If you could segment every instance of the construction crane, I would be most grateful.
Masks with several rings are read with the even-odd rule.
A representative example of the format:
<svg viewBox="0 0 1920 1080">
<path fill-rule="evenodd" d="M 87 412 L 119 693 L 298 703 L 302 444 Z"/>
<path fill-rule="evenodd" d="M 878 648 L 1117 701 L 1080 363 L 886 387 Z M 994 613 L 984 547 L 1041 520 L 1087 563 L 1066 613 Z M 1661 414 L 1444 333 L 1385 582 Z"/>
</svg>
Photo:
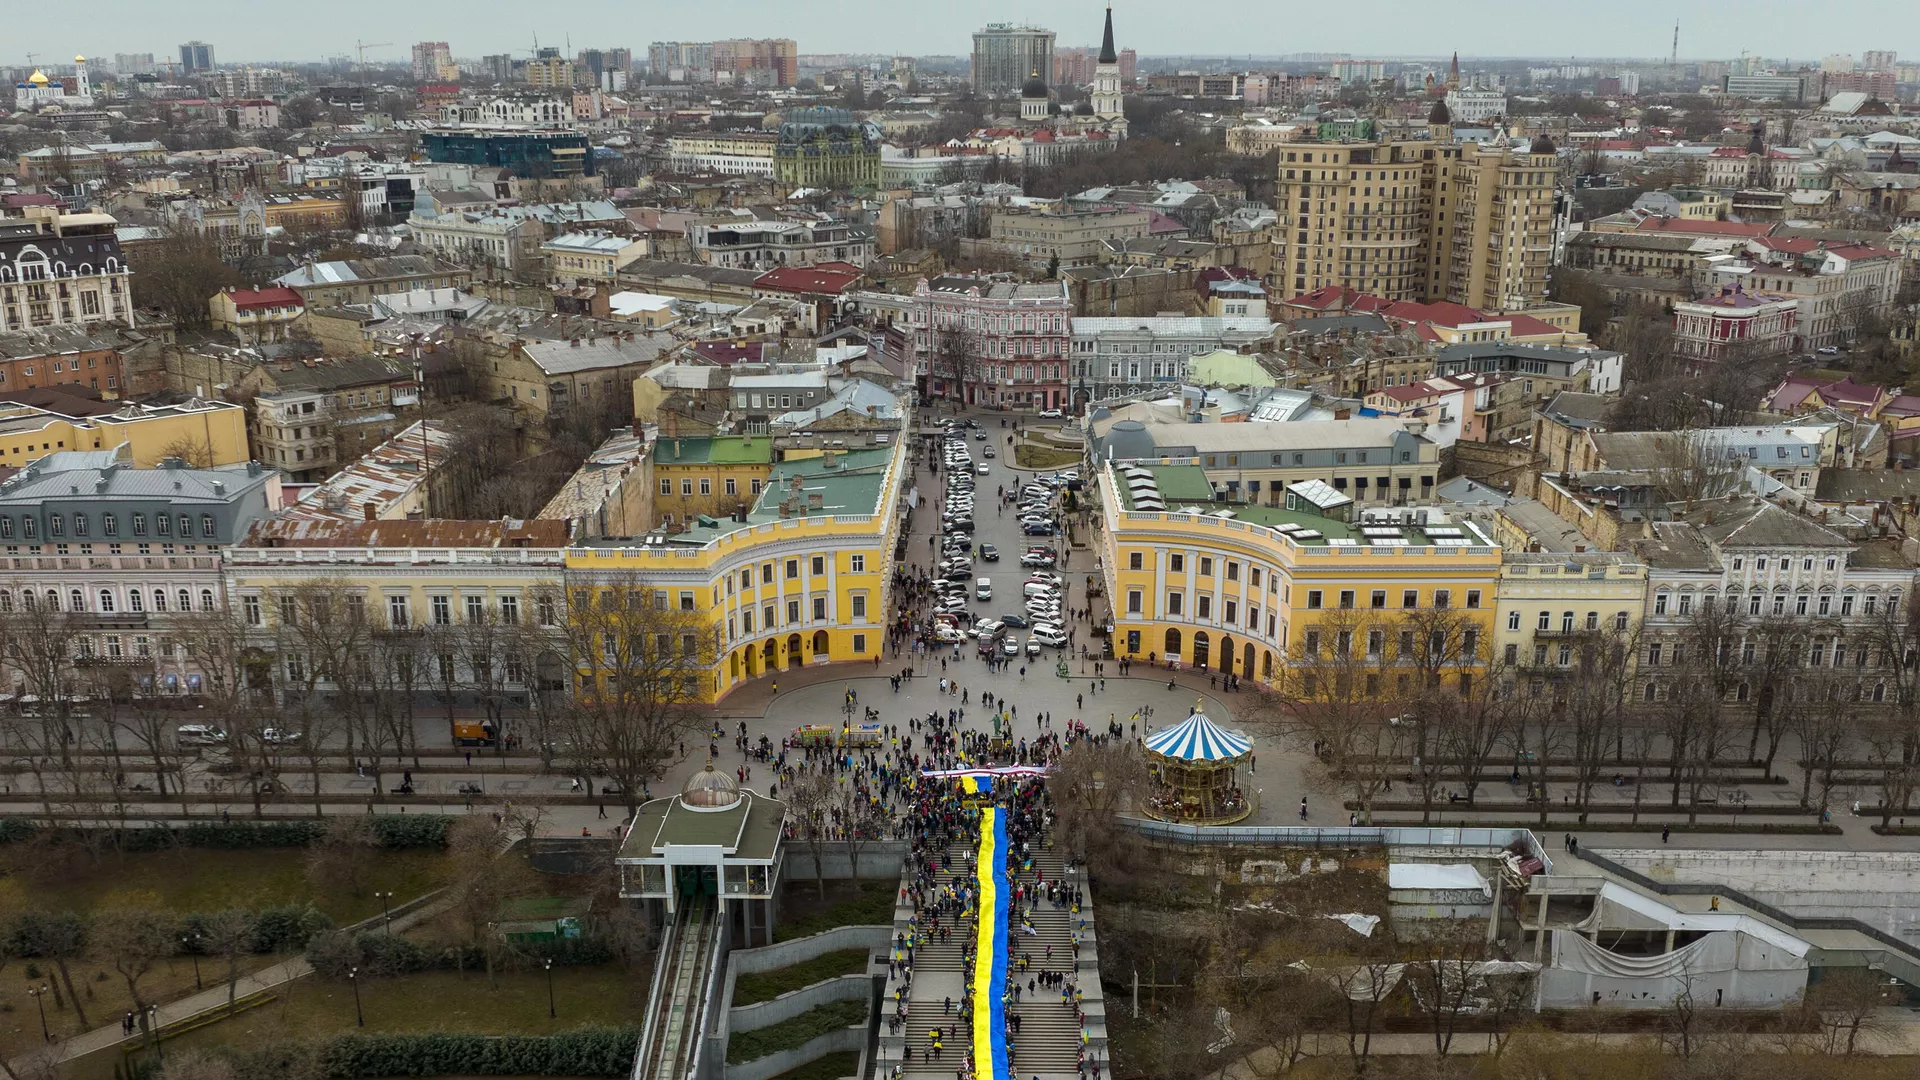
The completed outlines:
<svg viewBox="0 0 1920 1080">
<path fill-rule="evenodd" d="M 369 48 L 390 47 L 395 43 L 368 43 L 356 40 L 357 69 L 364 72 L 365 68 L 365 50 Z"/>
</svg>

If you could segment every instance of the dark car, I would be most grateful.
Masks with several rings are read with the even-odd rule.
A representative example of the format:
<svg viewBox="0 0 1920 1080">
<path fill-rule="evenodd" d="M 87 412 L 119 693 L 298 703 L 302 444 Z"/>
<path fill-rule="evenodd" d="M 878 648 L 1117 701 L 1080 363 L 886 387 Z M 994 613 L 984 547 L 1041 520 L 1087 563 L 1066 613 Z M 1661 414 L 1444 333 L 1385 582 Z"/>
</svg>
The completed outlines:
<svg viewBox="0 0 1920 1080">
<path fill-rule="evenodd" d="M 988 543 L 982 543 L 979 548 L 979 555 L 983 560 L 992 562 L 999 560 L 999 551 L 995 545 Z"/>
<path fill-rule="evenodd" d="M 965 532 L 970 533 L 974 531 L 974 522 L 969 518 L 962 518 L 950 522 L 944 527 L 951 532 Z"/>
<path fill-rule="evenodd" d="M 1024 535 L 1035 536 L 1050 536 L 1054 534 L 1055 530 L 1051 524 L 1043 522 L 1034 522 L 1023 526 Z M 968 528 L 971 529 L 971 523 L 968 523 Z"/>
<path fill-rule="evenodd" d="M 1014 613 L 999 615 L 999 619 L 1006 627 L 1021 628 L 1026 628 L 1030 626 L 1029 620 L 1023 615 Z"/>
</svg>

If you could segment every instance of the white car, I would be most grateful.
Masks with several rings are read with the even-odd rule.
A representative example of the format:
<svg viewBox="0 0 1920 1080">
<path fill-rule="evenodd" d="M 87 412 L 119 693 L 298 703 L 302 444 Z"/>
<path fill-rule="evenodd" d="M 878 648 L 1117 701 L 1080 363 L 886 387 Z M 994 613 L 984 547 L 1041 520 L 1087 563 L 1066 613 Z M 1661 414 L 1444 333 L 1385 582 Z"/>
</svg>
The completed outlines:
<svg viewBox="0 0 1920 1080">
<path fill-rule="evenodd" d="M 943 643 L 956 643 L 964 640 L 965 636 L 960 630 L 949 624 L 937 625 L 934 631 L 935 641 Z"/>
<path fill-rule="evenodd" d="M 1059 574 L 1040 571 L 1033 573 L 1026 579 L 1027 583 L 1033 583 L 1050 585 L 1059 588 L 1063 583 L 1063 579 Z"/>
<path fill-rule="evenodd" d="M 1063 412 L 1059 409 L 1047 409 L 1039 412 L 1038 417 L 1044 419 L 1058 419 L 1063 417 Z"/>
<path fill-rule="evenodd" d="M 975 470 L 978 475 L 985 476 L 990 474 L 990 466 L 983 463 L 978 465 L 977 465 Z"/>
<path fill-rule="evenodd" d="M 273 728 L 265 728 L 260 733 L 260 738 L 264 743 L 277 745 L 298 742 L 302 737 L 302 733 Z"/>
</svg>

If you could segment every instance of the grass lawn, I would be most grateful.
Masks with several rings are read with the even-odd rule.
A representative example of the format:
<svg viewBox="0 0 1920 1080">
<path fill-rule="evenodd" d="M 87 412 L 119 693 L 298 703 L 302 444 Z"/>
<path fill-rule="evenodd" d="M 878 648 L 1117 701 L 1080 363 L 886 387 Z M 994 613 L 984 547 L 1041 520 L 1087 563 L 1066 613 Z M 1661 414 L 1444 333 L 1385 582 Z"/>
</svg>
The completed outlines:
<svg viewBox="0 0 1920 1080">
<path fill-rule="evenodd" d="M 13 864 L 10 876 L 19 880 L 27 897 L 47 909 L 91 911 L 119 893 L 179 913 L 312 902 L 341 925 L 377 914 L 383 909 L 372 893 L 392 889 L 398 902 L 437 888 L 443 856 L 434 852 L 374 852 L 362 895 L 316 890 L 306 876 L 302 849 L 211 850 L 186 848 L 163 852 L 105 855 L 96 861 L 76 848 L 39 849 L 37 861 Z M 83 1025 L 62 991 L 59 1007 L 48 999 L 48 1028 L 61 1038 L 112 1023 L 132 1006 L 124 981 L 105 959 L 71 965 L 71 973 L 89 1022 Z M 52 966 L 41 961 L 38 978 L 28 978 L 29 961 L 15 960 L 0 971 L 0 1055 L 12 1056 L 40 1043 L 38 1005 L 25 991 L 54 979 Z M 143 997 L 168 1002 L 193 991 L 196 983 L 192 958 L 180 955 L 161 964 L 140 980 Z M 200 958 L 203 985 L 219 984 L 223 974 L 218 959 Z M 243 955 L 240 970 L 245 974 L 279 962 L 278 957 Z"/>
<path fill-rule="evenodd" d="M 1066 467 L 1080 463 L 1083 459 L 1083 454 L 1078 451 L 1051 448 L 1033 443 L 1023 441 L 1015 445 L 1015 464 L 1024 468 L 1047 469 Z"/>
<path fill-rule="evenodd" d="M 770 1000 L 782 994 L 837 976 L 862 973 L 866 970 L 869 953 L 865 948 L 833 951 L 788 967 L 741 975 L 736 980 L 733 1003 L 735 1007 Z"/>
<path fill-rule="evenodd" d="M 369 980 L 359 989 L 368 1032 L 455 1032 L 489 1034 L 549 1034 L 582 1026 L 632 1024 L 641 1019 L 649 982 L 648 971 L 606 966 L 554 969 L 553 987 L 557 1018 L 548 1018 L 547 980 L 543 972 L 502 973 L 493 985 L 483 973 L 430 972 L 383 980 Z M 191 1031 L 163 1044 L 168 1051 L 341 1034 L 356 1030 L 353 987 L 309 977 L 285 985 L 275 1000 L 224 1021 Z M 67 1071 L 67 1080 L 113 1080 L 113 1065 L 122 1058 L 116 1049 L 79 1058 Z"/>
<path fill-rule="evenodd" d="M 182 848 L 169 851 L 61 860 L 58 865 L 23 870 L 32 895 L 47 909 L 91 910 L 112 893 L 150 893 L 160 906 L 178 912 L 209 912 L 231 907 L 255 908 L 311 902 L 341 925 L 380 914 L 383 905 L 372 893 L 393 890 L 396 904 L 437 888 L 444 855 L 429 851 L 371 852 L 366 883 L 357 897 L 342 890 L 317 890 L 305 872 L 305 849 L 283 848 L 240 850 Z"/>
<path fill-rule="evenodd" d="M 843 925 L 892 925 L 897 883 L 891 880 L 867 881 L 833 881 L 828 883 L 826 897 L 822 901 L 816 883 L 809 881 L 789 881 L 780 904 L 781 917 L 775 928 L 775 942 L 810 936 Z"/>
<path fill-rule="evenodd" d="M 777 1075 L 770 1080 L 838 1080 L 853 1076 L 858 1068 L 859 1054 L 853 1051 L 845 1051 L 830 1054 L 792 1070 Z"/>
<path fill-rule="evenodd" d="M 817 1007 L 788 1020 L 750 1031 L 732 1033 L 729 1039 L 727 1059 L 729 1064 L 738 1064 L 759 1059 L 773 1053 L 798 1047 L 815 1038 L 832 1031 L 862 1023 L 866 1018 L 870 1002 L 863 1000 L 844 1000 Z"/>
</svg>

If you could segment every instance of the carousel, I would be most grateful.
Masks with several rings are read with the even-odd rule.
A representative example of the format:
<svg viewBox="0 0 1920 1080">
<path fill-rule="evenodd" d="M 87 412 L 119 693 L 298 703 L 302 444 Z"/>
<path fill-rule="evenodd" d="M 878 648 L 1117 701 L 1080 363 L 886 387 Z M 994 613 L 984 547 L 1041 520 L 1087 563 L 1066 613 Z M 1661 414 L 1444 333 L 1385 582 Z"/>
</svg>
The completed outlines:
<svg viewBox="0 0 1920 1080">
<path fill-rule="evenodd" d="M 1145 745 L 1156 788 L 1143 809 L 1148 816 L 1177 824 L 1224 825 L 1242 821 L 1254 811 L 1252 795 L 1240 789 L 1235 770 L 1251 756 L 1252 744 L 1246 737 L 1219 727 L 1204 714 L 1197 711 L 1178 724 L 1148 736 Z"/>
</svg>

